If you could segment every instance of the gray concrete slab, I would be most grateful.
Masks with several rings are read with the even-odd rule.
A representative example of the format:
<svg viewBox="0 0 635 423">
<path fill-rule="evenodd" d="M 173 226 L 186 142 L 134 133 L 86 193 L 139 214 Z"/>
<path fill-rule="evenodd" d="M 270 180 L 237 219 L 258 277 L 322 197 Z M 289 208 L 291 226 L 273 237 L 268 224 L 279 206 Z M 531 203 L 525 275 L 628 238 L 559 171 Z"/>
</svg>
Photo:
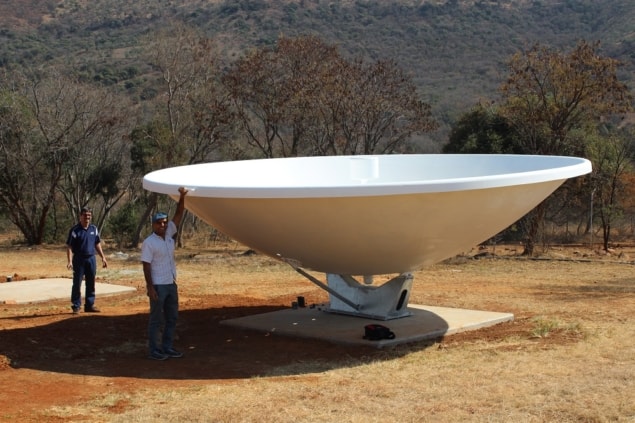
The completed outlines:
<svg viewBox="0 0 635 423">
<path fill-rule="evenodd" d="M 226 320 L 221 323 L 236 327 L 289 336 L 318 339 L 340 344 L 373 346 L 379 348 L 441 337 L 465 331 L 478 329 L 513 320 L 514 314 L 465 309 L 417 305 L 411 305 L 407 308 L 412 314 L 411 316 L 385 321 L 381 321 L 327 312 L 325 306 L 308 307 L 283 310 Z M 365 324 L 377 323 L 386 326 L 395 334 L 395 338 L 376 341 L 363 339 Z"/>
<path fill-rule="evenodd" d="M 47 301 L 61 299 L 70 299 L 72 283 L 72 279 L 68 278 L 48 278 L 33 280 L 8 282 L 0 283 L 0 303 L 11 304 L 21 304 Z M 98 297 L 102 297 L 121 294 L 136 291 L 137 288 L 97 282 L 96 285 L 96 292 Z"/>
</svg>

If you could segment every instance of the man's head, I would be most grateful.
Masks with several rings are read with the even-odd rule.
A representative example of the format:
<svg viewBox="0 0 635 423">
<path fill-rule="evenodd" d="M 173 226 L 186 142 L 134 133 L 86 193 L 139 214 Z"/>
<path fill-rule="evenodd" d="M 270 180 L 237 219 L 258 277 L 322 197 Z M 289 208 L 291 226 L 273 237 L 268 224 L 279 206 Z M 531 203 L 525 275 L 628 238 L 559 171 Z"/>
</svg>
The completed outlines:
<svg viewBox="0 0 635 423">
<path fill-rule="evenodd" d="M 163 212 L 156 212 L 152 217 L 152 226 L 153 232 L 160 234 L 164 234 L 165 230 L 167 226 L 168 220 L 167 221 L 168 215 Z"/>
<path fill-rule="evenodd" d="M 88 224 L 89 224 L 92 217 L 92 209 L 88 207 L 83 207 L 80 211 L 80 221 L 85 228 Z"/>
</svg>

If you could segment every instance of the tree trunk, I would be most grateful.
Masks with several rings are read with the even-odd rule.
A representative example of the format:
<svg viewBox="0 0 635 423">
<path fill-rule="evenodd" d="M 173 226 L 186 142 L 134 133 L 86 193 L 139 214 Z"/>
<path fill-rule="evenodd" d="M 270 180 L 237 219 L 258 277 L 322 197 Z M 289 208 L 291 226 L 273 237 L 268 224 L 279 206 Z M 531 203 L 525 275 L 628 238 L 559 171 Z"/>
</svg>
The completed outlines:
<svg viewBox="0 0 635 423">
<path fill-rule="evenodd" d="M 150 194 L 148 204 L 143 214 L 142 214 L 135 232 L 134 236 L 132 237 L 131 244 L 132 247 L 137 247 L 141 241 L 140 239 L 141 235 L 140 235 L 144 225 L 146 225 L 149 217 L 151 214 L 154 207 L 156 206 L 158 198 L 158 194 L 154 192 Z"/>
<path fill-rule="evenodd" d="M 535 250 L 536 241 L 538 237 L 540 227 L 544 219 L 545 213 L 545 204 L 544 201 L 523 218 L 526 220 L 525 225 L 524 250 L 522 255 L 532 257 Z"/>
</svg>

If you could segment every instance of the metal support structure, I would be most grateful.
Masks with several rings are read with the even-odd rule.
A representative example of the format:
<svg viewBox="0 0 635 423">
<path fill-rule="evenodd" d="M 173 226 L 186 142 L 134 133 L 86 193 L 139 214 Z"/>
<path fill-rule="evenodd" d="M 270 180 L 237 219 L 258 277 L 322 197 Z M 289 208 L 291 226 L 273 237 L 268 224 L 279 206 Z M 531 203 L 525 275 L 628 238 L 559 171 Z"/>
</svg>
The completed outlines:
<svg viewBox="0 0 635 423">
<path fill-rule="evenodd" d="M 295 260 L 283 257 L 277 256 L 292 267 L 299 273 L 315 284 L 329 293 L 330 302 L 326 311 L 335 313 L 380 320 L 388 320 L 410 316 L 412 313 L 408 311 L 407 307 L 413 280 L 412 274 L 404 273 L 378 286 L 372 285 L 372 275 L 363 275 L 363 283 L 358 282 L 355 278 L 349 275 L 345 275 L 326 273 L 327 283 L 324 283 L 301 268 L 299 263 Z"/>
<path fill-rule="evenodd" d="M 325 284 L 299 267 L 294 267 L 295 270 L 302 275 L 321 288 L 325 290 L 330 294 L 331 298 L 335 298 L 347 305 L 355 311 L 359 311 L 361 307 L 360 305 L 355 303 L 343 296 L 339 294 L 336 290 L 332 289 L 326 284 Z"/>
<path fill-rule="evenodd" d="M 412 274 L 402 274 L 378 286 L 372 286 L 360 283 L 349 275 L 327 274 L 328 287 L 338 293 L 337 297 L 331 296 L 328 311 L 335 313 L 345 314 L 379 320 L 388 320 L 410 316 L 412 313 L 408 311 L 407 307 L 413 280 Z M 359 309 L 354 309 L 349 306 L 349 302 L 359 304 Z M 346 297 L 349 301 L 347 302 L 340 301 L 340 297 Z"/>
</svg>

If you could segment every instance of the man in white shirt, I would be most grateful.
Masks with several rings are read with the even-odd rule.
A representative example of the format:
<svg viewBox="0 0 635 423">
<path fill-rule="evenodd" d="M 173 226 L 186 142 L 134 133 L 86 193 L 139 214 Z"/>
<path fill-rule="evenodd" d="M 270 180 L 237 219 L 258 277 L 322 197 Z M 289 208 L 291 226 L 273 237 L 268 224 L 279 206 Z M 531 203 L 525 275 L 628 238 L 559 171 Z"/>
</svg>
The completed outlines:
<svg viewBox="0 0 635 423">
<path fill-rule="evenodd" d="M 168 358 L 181 358 L 183 354 L 173 348 L 174 334 L 178 317 L 178 299 L 177 276 L 174 252 L 175 248 L 175 236 L 184 212 L 185 195 L 189 192 L 183 186 L 179 188 L 180 197 L 177 208 L 173 218 L 170 222 L 166 213 L 159 212 L 154 214 L 152 218 L 152 233 L 144 240 L 141 250 L 141 258 L 150 306 L 150 311 L 148 331 L 149 341 L 149 358 L 157 360 L 164 360 Z M 164 331 L 161 337 L 162 326 Z"/>
</svg>

